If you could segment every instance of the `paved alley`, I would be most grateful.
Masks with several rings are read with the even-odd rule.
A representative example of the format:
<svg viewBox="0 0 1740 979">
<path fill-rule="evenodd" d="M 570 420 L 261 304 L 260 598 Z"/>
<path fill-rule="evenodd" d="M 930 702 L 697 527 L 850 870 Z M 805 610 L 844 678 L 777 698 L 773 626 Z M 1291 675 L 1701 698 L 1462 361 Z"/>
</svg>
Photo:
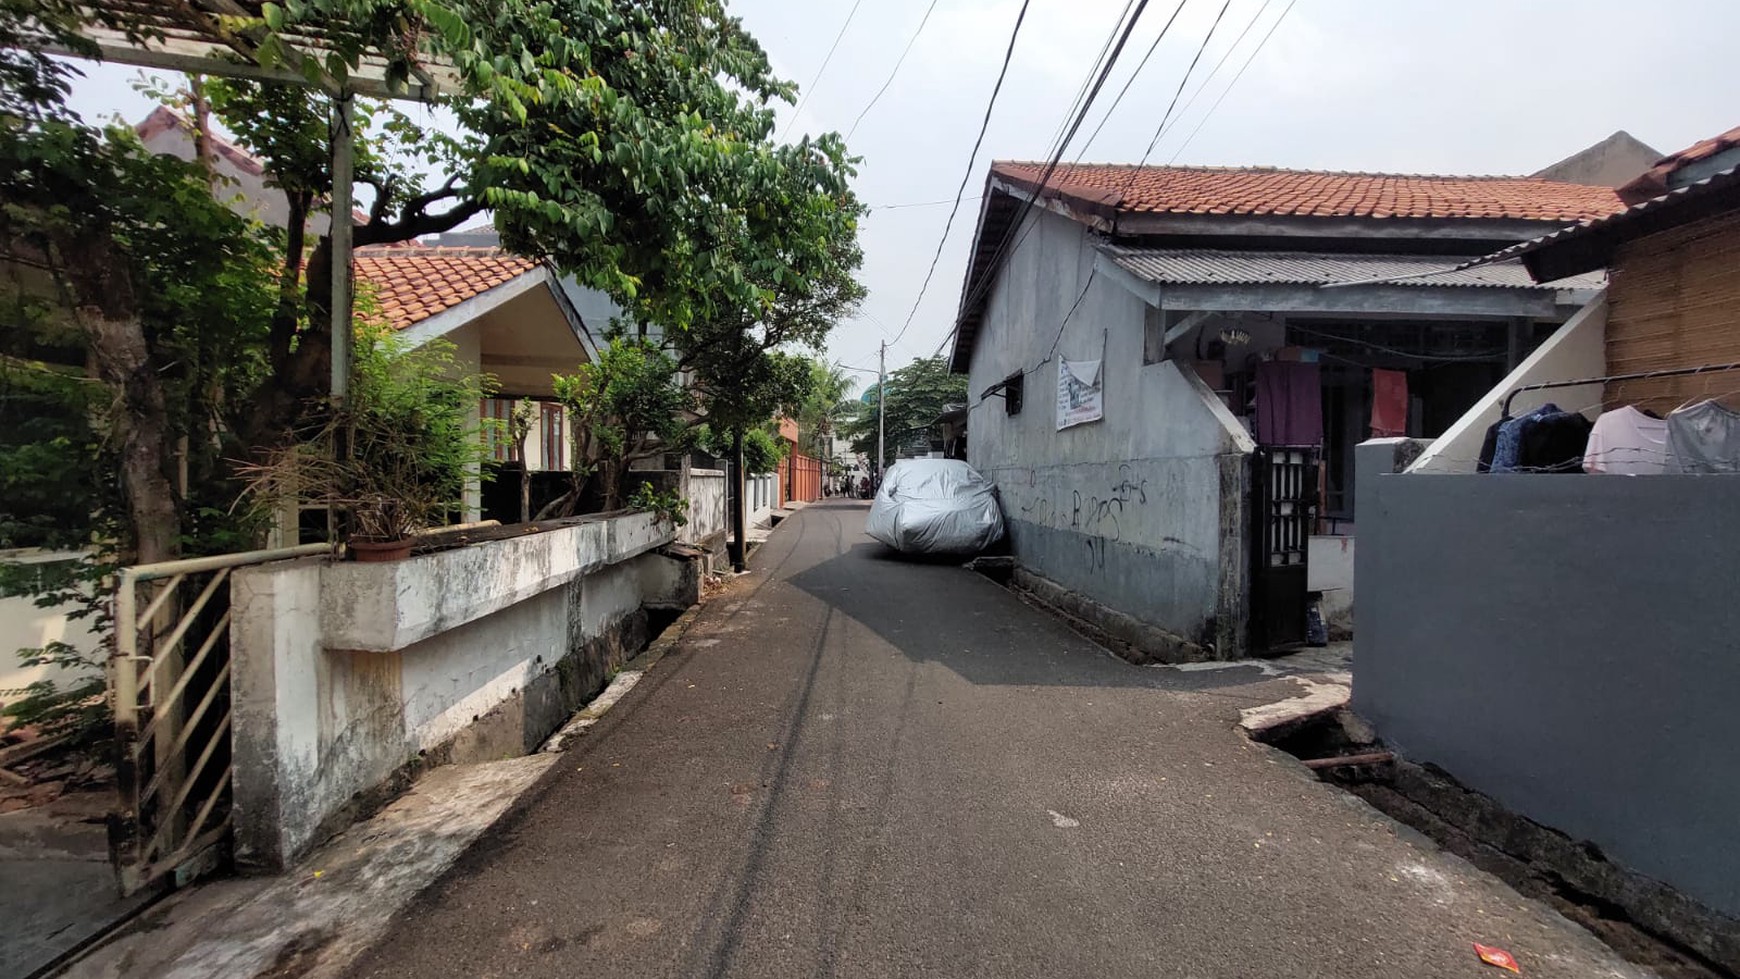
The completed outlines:
<svg viewBox="0 0 1740 979">
<path fill-rule="evenodd" d="M 1300 684 L 1250 668 L 1190 671 L 1136 667 L 1114 658 L 990 581 L 956 566 L 898 561 L 861 533 L 867 504 L 842 501 L 809 506 L 780 526 L 744 575 L 704 609 L 680 646 L 564 757 L 559 774 L 492 838 L 473 849 L 352 971 L 353 976 L 870 977 L 1475 977 L 1498 974 L 1474 958 L 1473 941 L 1510 949 L 1529 977 L 1639 976 L 1584 932 L 1428 844 L 1235 730 L 1239 709 L 1296 695 Z"/>
</svg>

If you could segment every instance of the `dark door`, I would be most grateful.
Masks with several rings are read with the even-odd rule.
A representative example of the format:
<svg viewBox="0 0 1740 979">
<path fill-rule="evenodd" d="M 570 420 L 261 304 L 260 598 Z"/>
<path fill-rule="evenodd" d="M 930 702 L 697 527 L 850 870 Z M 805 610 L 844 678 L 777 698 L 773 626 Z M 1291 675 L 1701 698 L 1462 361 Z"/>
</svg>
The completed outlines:
<svg viewBox="0 0 1740 979">
<path fill-rule="evenodd" d="M 1254 457 L 1252 522 L 1251 647 L 1257 653 L 1306 642 L 1307 603 L 1307 552 L 1318 497 L 1316 447 L 1260 446 Z"/>
</svg>

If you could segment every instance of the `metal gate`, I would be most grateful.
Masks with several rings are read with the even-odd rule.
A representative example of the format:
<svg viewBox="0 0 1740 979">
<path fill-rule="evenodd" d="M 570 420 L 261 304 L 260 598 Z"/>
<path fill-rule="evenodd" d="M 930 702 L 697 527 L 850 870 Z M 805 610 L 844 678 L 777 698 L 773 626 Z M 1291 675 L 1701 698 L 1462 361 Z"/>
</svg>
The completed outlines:
<svg viewBox="0 0 1740 979">
<path fill-rule="evenodd" d="M 1251 648 L 1259 652 L 1305 642 L 1309 600 L 1307 556 L 1318 495 L 1316 447 L 1288 446 L 1260 446 L 1254 456 L 1252 524 Z"/>
<path fill-rule="evenodd" d="M 116 574 L 113 607 L 115 641 L 109 664 L 109 685 L 115 719 L 118 804 L 110 819 L 110 850 L 123 894 L 134 894 L 175 874 L 179 884 L 212 865 L 230 827 L 231 752 L 230 653 L 230 572 L 236 567 L 328 552 L 328 545 L 316 544 L 123 568 Z"/>
</svg>

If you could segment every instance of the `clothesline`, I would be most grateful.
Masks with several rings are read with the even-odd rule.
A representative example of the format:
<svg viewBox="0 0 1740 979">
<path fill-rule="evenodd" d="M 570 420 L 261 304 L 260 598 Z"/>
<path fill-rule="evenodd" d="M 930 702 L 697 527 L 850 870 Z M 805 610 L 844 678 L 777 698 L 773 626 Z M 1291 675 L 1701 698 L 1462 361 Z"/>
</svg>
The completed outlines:
<svg viewBox="0 0 1740 979">
<path fill-rule="evenodd" d="M 1740 362 L 1685 368 L 1674 368 L 1559 381 L 1537 382 L 1516 387 L 1507 394 L 1502 405 L 1501 420 L 1510 420 L 1512 400 L 1519 394 L 1533 391 L 1611 383 L 1621 381 L 1641 380 L 1665 377 L 1686 376 L 1735 370 L 1740 370 Z"/>
</svg>

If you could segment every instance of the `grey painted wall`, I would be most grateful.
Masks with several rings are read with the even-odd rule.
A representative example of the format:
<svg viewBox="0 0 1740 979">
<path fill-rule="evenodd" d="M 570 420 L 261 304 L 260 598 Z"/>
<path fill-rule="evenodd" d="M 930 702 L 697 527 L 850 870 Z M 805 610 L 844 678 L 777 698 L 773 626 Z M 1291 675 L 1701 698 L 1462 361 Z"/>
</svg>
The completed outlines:
<svg viewBox="0 0 1740 979">
<path fill-rule="evenodd" d="M 1740 680 L 1740 600 L 1736 599 L 1735 541 L 1740 540 L 1740 479 L 1707 476 L 1581 477 L 1510 475 L 1371 475 L 1382 461 L 1368 453 L 1361 458 L 1354 708 L 1412 761 L 1435 764 L 1522 815 L 1599 846 L 1613 861 L 1663 881 L 1723 913 L 1740 916 L 1740 744 L 1731 721 Z"/>
<path fill-rule="evenodd" d="M 1221 655 L 1242 655 L 1245 620 L 1243 493 L 1223 494 L 1222 482 L 1248 452 L 1232 419 L 1215 415 L 1212 395 L 1191 373 L 1170 362 L 1142 364 L 1146 302 L 1108 273 L 1093 275 L 1095 252 L 1085 228 L 1058 216 L 1035 212 L 1033 228 L 1010 258 L 991 294 L 970 364 L 969 462 L 998 484 L 1016 558 L 1027 568 L 1073 591 L 1194 643 L 1213 644 Z M 1059 359 L 1104 361 L 1105 418 L 1058 432 L 1055 401 Z M 1002 398 L 976 399 L 986 388 L 1026 369 L 1024 410 L 1010 417 Z M 1065 328 L 1063 323 L 1078 296 L 1082 299 Z"/>
</svg>

